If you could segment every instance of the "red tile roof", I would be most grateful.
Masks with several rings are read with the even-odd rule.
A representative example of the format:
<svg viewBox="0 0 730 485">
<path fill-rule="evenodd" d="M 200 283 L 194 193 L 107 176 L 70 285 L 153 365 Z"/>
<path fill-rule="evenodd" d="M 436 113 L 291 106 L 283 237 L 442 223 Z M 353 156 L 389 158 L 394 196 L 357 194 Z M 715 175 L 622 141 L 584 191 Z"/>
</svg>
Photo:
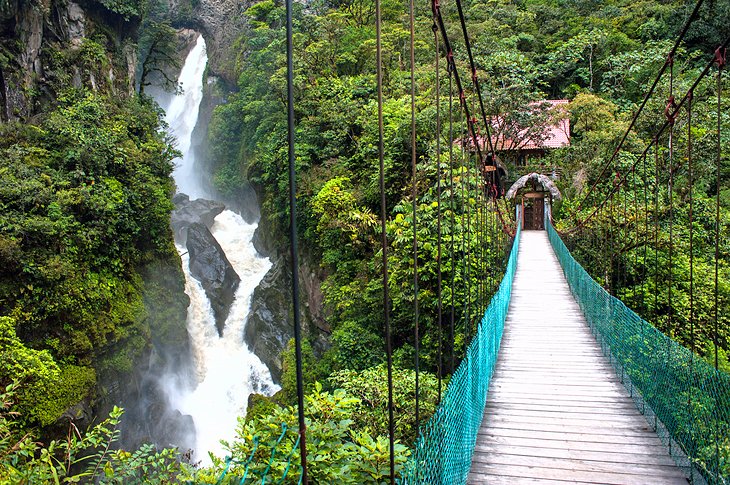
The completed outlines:
<svg viewBox="0 0 730 485">
<path fill-rule="evenodd" d="M 561 116 L 554 125 L 548 126 L 544 135 L 543 140 L 536 140 L 526 139 L 516 142 L 511 139 L 505 139 L 499 135 L 492 135 L 492 142 L 496 151 L 532 150 L 536 149 L 555 148 L 565 147 L 570 145 L 570 121 L 568 116 Z M 542 102 L 549 103 L 552 109 L 563 111 L 563 106 L 567 106 L 568 100 L 562 99 L 560 100 L 547 100 Z M 486 146 L 486 139 L 482 136 L 478 136 L 478 141 L 481 147 Z M 497 129 L 498 121 L 492 120 L 493 130 Z M 469 146 L 474 145 L 470 137 L 469 142 Z M 456 140 L 459 144 L 462 140 Z"/>
</svg>

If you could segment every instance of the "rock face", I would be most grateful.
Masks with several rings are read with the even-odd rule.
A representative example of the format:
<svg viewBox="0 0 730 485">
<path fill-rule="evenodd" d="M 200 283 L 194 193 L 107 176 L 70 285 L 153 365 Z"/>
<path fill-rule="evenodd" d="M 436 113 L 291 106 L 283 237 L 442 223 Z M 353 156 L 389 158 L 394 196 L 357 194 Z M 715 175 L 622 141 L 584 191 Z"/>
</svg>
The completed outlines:
<svg viewBox="0 0 730 485">
<path fill-rule="evenodd" d="M 179 193 L 172 199 L 175 207 L 171 215 L 171 225 L 175 236 L 175 240 L 180 244 L 186 244 L 187 238 L 187 230 L 193 223 L 202 224 L 211 230 L 215 217 L 225 209 L 225 205 L 219 202 L 205 199 L 195 199 L 192 202 L 186 194 Z"/>
<path fill-rule="evenodd" d="M 274 261 L 272 267 L 255 290 L 252 299 L 251 311 L 245 329 L 245 340 L 253 352 L 267 365 L 275 382 L 280 382 L 282 373 L 283 361 L 283 352 L 288 342 L 294 335 L 293 319 L 291 317 L 291 280 L 286 258 L 280 257 Z"/>
<path fill-rule="evenodd" d="M 274 259 L 273 265 L 253 294 L 250 314 L 245 330 L 245 341 L 256 355 L 268 366 L 275 381 L 280 382 L 283 368 L 283 353 L 290 339 L 294 338 L 291 292 L 291 281 L 290 258 L 284 253 Z M 311 269 L 308 256 L 300 258 L 300 298 L 303 333 L 311 344 L 316 354 L 320 354 L 329 347 L 328 336 L 331 331 L 324 316 L 321 288 L 322 275 Z"/>
<path fill-rule="evenodd" d="M 108 91 L 133 95 L 136 64 L 136 44 L 137 22 L 127 21 L 110 11 L 81 2 L 48 0 L 35 0 L 25 1 L 11 0 L 0 2 L 0 40 L 12 39 L 12 42 L 3 42 L 3 55 L 15 60 L 0 65 L 0 122 L 26 119 L 42 111 L 56 100 L 57 94 L 71 85 L 78 88 L 85 87 L 95 91 Z M 84 62 L 83 57 L 72 65 L 65 65 L 53 56 L 62 51 L 65 58 L 70 58 L 82 51 L 85 44 L 89 41 L 88 32 L 105 33 L 92 40 L 106 49 L 108 62 Z"/>
<path fill-rule="evenodd" d="M 216 326 L 220 335 L 222 335 L 223 329 L 240 280 L 238 275 L 226 257 L 224 251 L 205 225 L 198 223 L 192 223 L 187 230 L 187 241 L 186 246 L 190 255 L 189 265 L 191 274 L 200 281 L 210 301 L 215 317 Z"/>
<path fill-rule="evenodd" d="M 235 0 L 201 0 L 195 12 L 195 16 L 206 34 L 206 40 L 210 39 L 208 46 L 208 57 L 212 72 L 222 77 L 228 82 L 235 86 L 236 79 L 235 66 L 237 51 L 234 46 L 238 37 L 244 29 L 245 23 L 243 12 L 249 8 L 254 2 L 250 0 L 239 1 Z"/>
</svg>

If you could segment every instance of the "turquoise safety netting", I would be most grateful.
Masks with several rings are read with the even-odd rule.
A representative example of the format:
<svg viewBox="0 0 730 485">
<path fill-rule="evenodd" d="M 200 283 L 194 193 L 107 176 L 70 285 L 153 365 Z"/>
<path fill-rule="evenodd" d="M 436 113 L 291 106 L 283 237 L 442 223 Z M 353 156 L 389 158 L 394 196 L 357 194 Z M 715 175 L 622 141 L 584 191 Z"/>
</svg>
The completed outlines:
<svg viewBox="0 0 730 485">
<path fill-rule="evenodd" d="M 572 292 L 580 306 L 593 333 L 640 410 L 665 444 L 679 466 L 683 467 L 694 483 L 708 482 L 722 484 L 730 482 L 730 375 L 716 369 L 689 350 L 662 333 L 602 288 L 572 256 L 548 220 L 546 226 L 549 238 L 562 267 Z"/>
<path fill-rule="evenodd" d="M 493 296 L 462 361 L 450 380 L 441 402 L 431 419 L 422 428 L 413 453 L 404 467 L 399 484 L 438 484 L 449 485 L 465 483 L 468 475 L 477 434 L 483 416 L 489 384 L 496 363 L 511 295 L 512 285 L 516 269 L 520 232 L 518 227 L 505 273 L 498 290 Z"/>
</svg>

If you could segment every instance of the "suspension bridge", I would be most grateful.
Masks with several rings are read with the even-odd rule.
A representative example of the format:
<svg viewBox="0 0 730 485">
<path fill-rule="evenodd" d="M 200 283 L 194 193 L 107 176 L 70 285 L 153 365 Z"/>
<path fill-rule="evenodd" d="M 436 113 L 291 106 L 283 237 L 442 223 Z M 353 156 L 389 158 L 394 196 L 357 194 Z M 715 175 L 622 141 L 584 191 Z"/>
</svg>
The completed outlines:
<svg viewBox="0 0 730 485">
<path fill-rule="evenodd" d="M 720 306 L 719 291 L 720 241 L 723 230 L 720 211 L 722 168 L 722 89 L 728 39 L 707 56 L 707 63 L 689 89 L 679 92 L 674 81 L 674 61 L 681 43 L 704 2 L 699 0 L 615 150 L 564 219 L 574 224 L 557 231 L 547 202 L 542 231 L 523 231 L 519 209 L 513 221 L 500 201 L 504 191 L 462 6 L 456 0 L 465 52 L 458 59 L 468 65 L 469 76 L 460 77 L 457 56 L 438 1 L 432 1 L 436 75 L 436 159 L 441 161 L 440 60 L 445 59 L 449 100 L 448 171 L 455 167 L 452 100 L 461 112 L 461 149 L 466 155 L 460 169 L 475 172 L 482 181 L 482 193 L 465 212 L 481 246 L 512 244 L 501 280 L 482 265 L 478 278 L 478 321 L 465 323 L 468 344 L 463 359 L 453 372 L 434 414 L 425 423 L 419 420 L 419 307 L 415 297 L 416 404 L 415 413 L 420 432 L 407 463 L 396 472 L 393 456 L 392 336 L 389 324 L 387 210 L 384 194 L 381 201 L 384 332 L 389 368 L 390 482 L 403 484 L 514 483 L 728 483 L 730 479 L 730 378 L 718 365 Z M 698 289 L 700 282 L 695 271 L 697 210 L 694 183 L 699 174 L 693 151 L 693 108 L 699 93 L 705 104 L 716 94 L 716 163 L 701 165 L 716 178 L 714 214 L 705 203 L 702 224 L 711 228 L 711 241 L 702 242 L 716 253 L 703 279 L 705 298 L 711 298 L 714 314 L 701 317 L 714 324 L 709 336 L 714 347 L 714 363 L 697 356 Z M 291 0 L 287 2 L 290 205 L 299 415 L 300 484 L 308 482 L 299 321 L 292 63 Z M 650 142 L 643 151 L 624 147 L 663 78 L 668 86 L 665 106 Z M 380 2 L 376 0 L 376 11 L 380 189 L 385 194 Z M 417 200 L 414 88 L 414 1 L 410 1 L 413 201 Z M 449 242 L 441 239 L 442 190 L 447 188 L 453 210 L 454 176 L 438 168 L 439 256 Z M 686 324 L 691 350 L 656 329 L 660 317 Z M 631 287 L 627 266 L 633 262 L 643 280 L 654 282 L 653 296 L 619 290 Z M 680 317 L 673 308 L 672 289 L 681 284 L 688 287 L 689 313 Z M 594 278 L 573 256 L 593 253 Z M 676 269 L 679 247 L 688 247 L 688 270 Z M 689 226 L 677 228 L 675 218 L 679 202 L 689 218 Z M 413 207 L 414 253 L 418 254 L 416 203 Z M 448 324 L 439 302 L 439 328 L 448 333 Z M 478 261 L 484 253 L 477 250 L 464 255 Z M 414 293 L 418 296 L 418 267 L 414 268 Z M 628 257 L 617 250 L 620 246 L 630 246 Z M 449 187 L 441 187 L 441 179 L 451 180 Z"/>
</svg>

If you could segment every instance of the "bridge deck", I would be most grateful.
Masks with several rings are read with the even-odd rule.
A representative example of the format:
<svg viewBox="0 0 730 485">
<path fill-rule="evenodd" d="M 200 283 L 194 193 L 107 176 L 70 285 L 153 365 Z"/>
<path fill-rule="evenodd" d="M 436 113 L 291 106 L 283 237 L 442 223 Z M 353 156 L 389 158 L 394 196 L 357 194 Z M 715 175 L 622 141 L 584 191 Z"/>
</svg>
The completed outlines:
<svg viewBox="0 0 730 485">
<path fill-rule="evenodd" d="M 488 395 L 487 408 L 478 436 L 468 483 L 477 484 L 565 483 L 647 484 L 654 483 L 670 484 L 687 482 L 645 419 L 638 411 L 602 353 L 573 298 L 544 231 L 523 231 L 515 280 L 500 355 Z"/>
</svg>

